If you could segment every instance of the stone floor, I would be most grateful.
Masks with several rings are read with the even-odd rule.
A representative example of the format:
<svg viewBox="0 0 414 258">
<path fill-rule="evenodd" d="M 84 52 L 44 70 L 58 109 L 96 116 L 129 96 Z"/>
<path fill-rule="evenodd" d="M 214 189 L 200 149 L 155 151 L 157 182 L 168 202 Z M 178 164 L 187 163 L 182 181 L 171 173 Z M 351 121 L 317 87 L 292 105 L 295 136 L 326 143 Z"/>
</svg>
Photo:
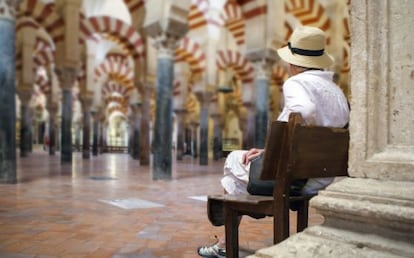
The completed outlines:
<svg viewBox="0 0 414 258">
<path fill-rule="evenodd" d="M 82 159 L 81 153 L 73 153 L 73 165 L 60 165 L 60 155 L 51 156 L 39 149 L 34 151 L 26 158 L 17 158 L 18 184 L 0 184 L 0 257 L 20 258 L 37 257 L 93 257 L 102 258 L 109 257 L 118 258 L 141 257 L 198 257 L 195 250 L 200 245 L 214 242 L 214 235 L 222 235 L 223 228 L 211 226 L 206 215 L 205 195 L 222 193 L 219 181 L 222 172 L 223 161 L 209 161 L 209 166 L 200 166 L 195 159 L 187 158 L 174 164 L 173 181 L 153 181 L 150 168 L 142 166 L 126 154 L 105 154 L 86 160 Z M 258 249 L 272 245 L 272 218 L 257 220 L 245 217 L 240 226 L 240 256 L 244 257 Z M 310 214 L 310 225 L 320 224 L 324 219 L 312 210 Z M 296 214 L 291 213 L 292 220 Z"/>
</svg>

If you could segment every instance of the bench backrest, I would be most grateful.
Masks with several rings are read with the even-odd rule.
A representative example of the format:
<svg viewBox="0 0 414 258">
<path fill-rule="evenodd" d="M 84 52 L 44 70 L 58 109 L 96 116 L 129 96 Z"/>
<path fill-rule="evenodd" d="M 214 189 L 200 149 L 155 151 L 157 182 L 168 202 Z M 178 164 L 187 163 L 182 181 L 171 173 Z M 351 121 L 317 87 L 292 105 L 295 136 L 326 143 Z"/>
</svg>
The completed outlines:
<svg viewBox="0 0 414 258">
<path fill-rule="evenodd" d="M 307 126 L 301 125 L 302 119 L 300 113 L 291 113 L 284 135 L 278 165 L 276 172 L 274 192 L 275 201 L 279 202 L 280 198 L 284 198 L 285 205 L 288 205 L 288 198 L 292 181 L 299 179 L 326 177 L 347 176 L 349 139 L 349 129 L 314 126 Z"/>
<path fill-rule="evenodd" d="M 272 121 L 266 144 L 266 150 L 264 154 L 263 166 L 261 174 L 261 179 L 266 180 L 275 180 L 280 184 L 282 181 L 285 186 L 295 179 L 302 179 L 322 177 L 348 176 L 347 169 L 349 141 L 349 130 L 347 129 L 316 126 L 306 126 L 302 125 L 302 119 L 300 113 L 292 113 L 289 118 L 289 122 Z"/>
<path fill-rule="evenodd" d="M 268 133 L 263 160 L 263 164 L 260 179 L 265 180 L 275 180 L 279 164 L 280 157 L 282 150 L 288 124 L 287 122 L 273 121 L 271 124 L 269 134 Z"/>
</svg>

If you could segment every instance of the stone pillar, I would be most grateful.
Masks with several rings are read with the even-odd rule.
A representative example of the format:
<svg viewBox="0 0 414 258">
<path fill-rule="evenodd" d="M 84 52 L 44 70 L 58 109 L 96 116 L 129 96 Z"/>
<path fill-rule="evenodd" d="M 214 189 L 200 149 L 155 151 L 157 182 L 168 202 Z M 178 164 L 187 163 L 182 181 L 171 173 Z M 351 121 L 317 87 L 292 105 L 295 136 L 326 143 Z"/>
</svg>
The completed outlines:
<svg viewBox="0 0 414 258">
<path fill-rule="evenodd" d="M 90 110 L 93 102 L 92 98 L 87 96 L 83 96 L 81 99 L 82 108 L 83 116 L 83 132 L 82 130 L 83 136 L 82 155 L 83 159 L 90 159 L 90 134 L 91 116 L 91 112 Z"/>
<path fill-rule="evenodd" d="M 132 152 L 131 155 L 133 159 L 138 160 L 140 157 L 140 126 L 141 122 L 140 113 L 140 104 L 133 104 L 132 106 L 131 104 L 132 114 L 131 124 L 132 128 L 132 135 L 131 148 Z"/>
<path fill-rule="evenodd" d="M 208 123 L 209 115 L 208 113 L 209 103 L 212 97 L 213 93 L 209 91 L 204 91 L 206 92 L 197 92 L 195 93 L 200 103 L 200 136 L 199 159 L 199 164 L 202 165 L 208 165 Z"/>
<path fill-rule="evenodd" d="M 12 5 L 10 1 L 0 0 L 0 29 L 1 33 L 0 40 L 0 93 L 0 163 L 0 183 L 16 183 L 17 179 L 16 174 L 16 135 L 15 128 L 16 124 L 15 97 L 15 41 L 15 6 Z"/>
<path fill-rule="evenodd" d="M 172 179 L 172 90 L 174 78 L 174 51 L 177 45 L 179 39 L 183 37 L 188 31 L 188 24 L 187 20 L 190 4 L 190 0 L 171 0 L 162 2 L 154 1 L 148 1 L 146 4 L 146 14 L 144 26 L 145 30 L 149 36 L 155 38 L 155 45 L 158 51 L 157 64 L 157 85 L 156 114 L 154 126 L 153 153 L 153 179 Z"/>
<path fill-rule="evenodd" d="M 23 157 L 27 157 L 30 150 L 31 139 L 30 135 L 31 125 L 31 120 L 29 107 L 29 103 L 31 96 L 31 91 L 30 89 L 27 89 L 23 90 L 19 90 L 18 95 L 19 95 L 20 103 L 21 103 L 20 110 L 21 115 L 20 116 L 20 156 Z"/>
<path fill-rule="evenodd" d="M 183 160 L 184 152 L 184 141 L 185 143 L 184 134 L 184 129 L 185 131 L 184 124 L 184 116 L 186 115 L 187 111 L 182 109 L 178 109 L 174 110 L 175 114 L 176 114 L 177 122 L 177 144 L 176 159 L 179 160 Z"/>
<path fill-rule="evenodd" d="M 91 111 L 91 113 L 93 120 L 93 131 L 92 136 L 93 134 L 92 154 L 93 156 L 97 156 L 98 154 L 98 144 L 99 126 L 99 121 L 98 116 L 96 111 Z"/>
<path fill-rule="evenodd" d="M 159 45 L 158 49 L 157 72 L 157 86 L 156 109 L 156 113 L 154 127 L 153 152 L 153 179 L 171 179 L 172 159 L 172 95 L 173 77 L 174 57 L 173 55 L 176 41 L 172 39 L 167 38 L 164 43 Z"/>
<path fill-rule="evenodd" d="M 252 103 L 244 103 L 244 109 L 246 110 L 244 114 L 241 116 L 240 123 L 240 128 L 243 132 L 243 136 L 242 149 L 243 149 L 247 150 L 252 148 L 257 147 L 255 137 L 255 132 L 256 130 L 255 125 L 256 121 L 255 108 Z"/>
<path fill-rule="evenodd" d="M 75 151 L 80 151 L 81 147 L 80 149 L 81 139 L 81 134 L 82 130 L 80 122 L 76 122 L 74 126 L 75 132 L 75 136 L 74 147 Z"/>
<path fill-rule="evenodd" d="M 55 103 L 50 99 L 49 98 L 47 105 L 47 109 L 49 113 L 49 155 L 55 155 L 56 147 L 56 122 L 56 118 L 58 110 L 58 105 Z"/>
<path fill-rule="evenodd" d="M 198 131 L 199 123 L 197 122 L 191 122 L 191 154 L 193 158 L 197 158 L 198 156 Z"/>
<path fill-rule="evenodd" d="M 131 111 L 128 116 L 128 153 L 132 158 L 133 152 L 133 140 L 134 134 L 133 136 L 134 131 L 133 124 L 133 115 Z"/>
<path fill-rule="evenodd" d="M 264 148 L 265 144 L 269 118 L 269 78 L 265 74 L 262 64 L 257 64 L 256 67 L 256 116 L 256 130 L 255 132 L 256 146 L 260 148 Z"/>
<path fill-rule="evenodd" d="M 351 47 L 351 88 L 352 92 L 350 126 L 349 177 L 331 185 L 310 201 L 312 206 L 326 218 L 321 226 L 311 227 L 300 233 L 271 248 L 258 251 L 258 257 L 296 257 L 414 257 L 414 117 L 412 113 L 414 109 L 414 74 L 412 25 L 414 24 L 414 1 L 351 1 Z"/>
<path fill-rule="evenodd" d="M 98 131 L 99 129 L 98 138 L 98 147 L 99 153 L 103 153 L 106 152 L 106 139 L 105 141 L 106 134 L 105 123 L 104 119 L 101 118 L 100 121 Z"/>
<path fill-rule="evenodd" d="M 144 83 L 142 89 L 142 96 L 141 100 L 142 102 L 141 111 L 140 134 L 140 152 L 139 150 L 140 155 L 139 157 L 140 161 L 140 165 L 148 166 L 150 163 L 150 125 L 151 121 L 150 110 L 150 103 L 152 88 L 149 83 Z"/>
<path fill-rule="evenodd" d="M 62 95 L 61 132 L 61 163 L 72 163 L 72 136 L 71 132 L 72 124 L 72 88 L 74 84 L 76 77 L 76 69 L 72 68 L 57 68 L 56 71 L 62 91 Z"/>
<path fill-rule="evenodd" d="M 223 156 L 223 147 L 222 134 L 223 126 L 222 119 L 222 115 L 218 113 L 214 114 L 211 115 L 211 116 L 214 122 L 214 126 L 213 145 L 213 160 L 218 160 L 222 158 Z"/>
<path fill-rule="evenodd" d="M 256 95 L 256 106 L 255 139 L 255 146 L 259 148 L 264 148 L 265 144 L 269 121 L 269 77 L 271 70 L 272 66 L 277 59 L 277 53 L 273 50 L 267 49 L 257 51 L 250 51 L 247 55 L 248 59 L 254 63 L 255 73 Z"/>
</svg>

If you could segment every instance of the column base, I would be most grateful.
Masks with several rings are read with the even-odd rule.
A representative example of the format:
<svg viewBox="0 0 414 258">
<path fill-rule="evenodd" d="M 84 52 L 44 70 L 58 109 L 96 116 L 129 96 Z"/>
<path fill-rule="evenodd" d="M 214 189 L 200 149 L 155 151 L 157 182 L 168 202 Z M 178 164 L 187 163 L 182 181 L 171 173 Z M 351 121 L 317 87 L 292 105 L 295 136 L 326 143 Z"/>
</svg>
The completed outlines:
<svg viewBox="0 0 414 258">
<path fill-rule="evenodd" d="M 300 233 L 294 235 L 277 245 L 259 250 L 253 255 L 247 257 L 250 258 L 272 258 L 281 257 L 279 258 L 302 257 L 328 258 L 335 257 L 365 257 L 380 258 L 403 257 L 413 257 L 414 254 L 413 245 L 405 242 L 394 240 L 388 238 L 367 233 L 360 233 L 342 229 L 333 228 L 322 226 L 313 226 Z"/>
<path fill-rule="evenodd" d="M 398 257 L 414 257 L 414 182 L 402 181 L 390 181 L 362 178 L 346 178 L 331 185 L 311 200 L 311 206 L 326 218 L 323 225 L 310 227 L 304 231 L 294 235 L 277 245 L 259 250 L 249 258 L 264 257 Z"/>
</svg>

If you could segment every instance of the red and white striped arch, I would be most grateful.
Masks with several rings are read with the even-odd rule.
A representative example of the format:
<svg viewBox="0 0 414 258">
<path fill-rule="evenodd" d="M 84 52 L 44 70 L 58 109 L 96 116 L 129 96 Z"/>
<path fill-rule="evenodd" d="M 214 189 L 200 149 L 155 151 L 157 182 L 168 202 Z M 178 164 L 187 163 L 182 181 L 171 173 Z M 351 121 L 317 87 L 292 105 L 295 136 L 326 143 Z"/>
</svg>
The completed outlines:
<svg viewBox="0 0 414 258">
<path fill-rule="evenodd" d="M 330 27 L 330 19 L 326 16 L 324 7 L 320 3 L 319 1 L 287 0 L 285 3 L 285 12 L 294 16 L 302 25 L 306 25 L 310 26 L 317 27 L 325 31 L 327 31 Z"/>
<path fill-rule="evenodd" d="M 34 48 L 33 57 L 33 62 L 38 66 L 46 66 L 54 62 L 54 57 L 55 53 L 51 46 L 50 47 L 50 42 L 42 38 L 38 37 L 37 36 L 36 41 Z M 15 63 L 16 71 L 21 71 L 22 67 L 22 56 L 21 49 L 17 49 Z"/>
<path fill-rule="evenodd" d="M 36 52 L 36 53 L 33 58 L 34 63 L 38 66 L 47 66 L 53 63 L 54 59 L 54 54 L 50 48 L 49 48 Z"/>
<path fill-rule="evenodd" d="M 258 16 L 267 14 L 267 6 L 266 1 L 248 0 L 238 0 L 237 2 L 239 3 L 243 12 L 243 16 L 245 20 L 248 20 L 254 18 Z"/>
<path fill-rule="evenodd" d="M 121 85 L 117 82 L 112 80 L 110 80 L 104 85 L 106 86 L 102 87 L 102 95 L 104 99 L 105 99 L 110 96 L 114 93 L 117 93 L 122 96 L 126 98 L 128 98 L 131 93 L 133 89 L 134 88 L 128 88 Z"/>
<path fill-rule="evenodd" d="M 80 40 L 82 44 L 86 39 L 90 37 L 95 33 L 105 33 L 115 37 L 119 39 L 124 45 L 128 49 L 135 59 L 139 59 L 144 57 L 144 43 L 141 37 L 137 31 L 131 26 L 118 19 L 112 17 L 106 16 L 99 16 L 95 17 L 90 17 L 81 21 L 80 30 Z"/>
<path fill-rule="evenodd" d="M 128 9 L 131 14 L 139 10 L 140 9 L 145 7 L 145 1 L 143 0 L 124 0 L 125 4 L 126 4 Z"/>
<path fill-rule="evenodd" d="M 236 77 L 244 83 L 248 83 L 253 81 L 253 68 L 248 60 L 242 55 L 238 51 L 232 50 L 219 50 L 217 53 L 216 63 L 219 69 L 224 70 L 228 67 L 232 68 L 234 70 Z"/>
<path fill-rule="evenodd" d="M 198 74 L 204 72 L 206 64 L 206 58 L 204 53 L 199 44 L 188 37 L 184 37 L 180 44 L 175 51 L 175 62 L 186 61 L 189 65 L 190 69 L 193 74 Z"/>
<path fill-rule="evenodd" d="M 225 25 L 232 34 L 235 40 L 238 45 L 243 45 L 245 40 L 245 23 L 243 17 L 242 11 L 239 5 L 233 2 L 228 2 L 225 6 L 222 14 L 221 17 L 225 24 Z"/>
<path fill-rule="evenodd" d="M 188 18 L 188 22 L 189 30 L 193 30 L 206 26 L 207 24 L 206 14 L 208 10 L 209 6 L 208 0 L 192 0 L 192 2 L 190 6 Z"/>
<path fill-rule="evenodd" d="M 111 103 L 117 103 L 122 106 L 127 106 L 128 104 L 127 99 L 125 97 L 119 96 L 106 96 L 104 100 L 105 104 L 107 105 Z"/>
<path fill-rule="evenodd" d="M 345 17 L 344 19 L 343 17 L 343 41 L 343 65 L 341 69 L 342 74 L 343 73 L 347 73 L 350 72 L 350 65 L 349 63 L 350 53 L 351 35 L 349 25 L 349 17 Z"/>
<path fill-rule="evenodd" d="M 108 118 L 112 113 L 116 112 L 119 112 L 124 115 L 126 115 L 128 111 L 128 107 L 121 106 L 117 105 L 118 106 L 112 106 L 108 108 L 107 107 L 107 112 Z"/>
<path fill-rule="evenodd" d="M 175 79 L 173 83 L 172 95 L 175 97 L 179 96 L 181 92 L 181 84 L 179 80 Z"/>
<path fill-rule="evenodd" d="M 112 55 L 107 55 L 106 59 L 98 66 L 95 68 L 94 73 L 97 81 L 105 75 L 112 74 L 119 74 L 117 75 L 122 76 L 131 82 L 134 78 L 134 74 L 132 69 L 128 64 L 126 57 L 126 56 L 119 54 L 110 54 Z"/>
<path fill-rule="evenodd" d="M 35 64 L 41 66 L 45 66 L 50 64 L 54 62 L 55 52 L 52 43 L 46 39 L 40 37 L 36 37 L 36 42 L 34 48 L 34 60 Z"/>
<path fill-rule="evenodd" d="M 51 84 L 49 79 L 45 76 L 41 74 L 36 74 L 35 81 L 35 82 L 39 87 L 40 90 L 43 94 L 48 95 L 51 91 Z"/>
<path fill-rule="evenodd" d="M 18 8 L 18 14 L 16 18 L 18 26 L 16 28 L 17 32 L 22 26 L 26 26 L 24 21 L 18 21 L 26 17 L 30 17 L 40 26 L 44 28 L 46 32 L 50 35 L 55 44 L 58 42 L 63 40 L 64 36 L 64 21 L 56 12 L 54 3 L 45 4 L 40 0 L 25 0 L 21 2 Z"/>
</svg>

